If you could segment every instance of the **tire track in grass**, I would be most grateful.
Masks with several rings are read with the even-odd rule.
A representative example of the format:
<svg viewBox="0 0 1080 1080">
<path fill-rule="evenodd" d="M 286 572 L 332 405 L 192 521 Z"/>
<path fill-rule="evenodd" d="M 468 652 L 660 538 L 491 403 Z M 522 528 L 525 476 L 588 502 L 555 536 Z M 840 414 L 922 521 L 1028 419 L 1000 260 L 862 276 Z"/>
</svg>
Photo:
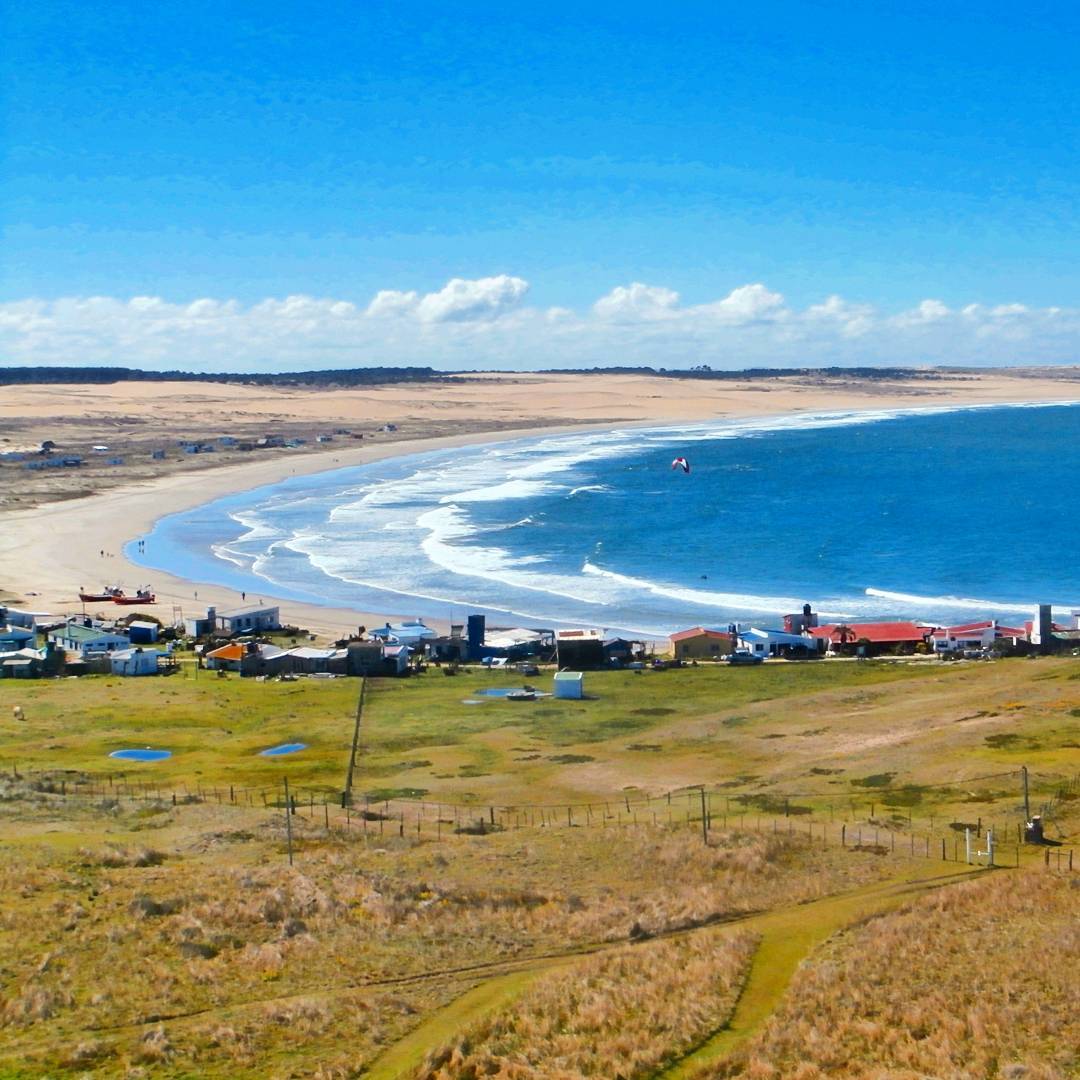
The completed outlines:
<svg viewBox="0 0 1080 1080">
<path fill-rule="evenodd" d="M 731 1019 L 680 1060 L 653 1074 L 666 1080 L 687 1080 L 708 1064 L 725 1055 L 756 1030 L 773 1011 L 798 964 L 812 948 L 842 927 L 897 906 L 911 896 L 956 882 L 979 871 L 967 869 L 940 874 L 938 864 L 928 864 L 925 874 L 911 872 L 846 893 L 774 911 L 732 918 L 719 926 L 756 931 L 763 935 Z M 602 947 L 549 956 L 480 983 L 426 1019 L 406 1037 L 383 1052 L 363 1073 L 365 1080 L 405 1080 L 421 1065 L 427 1053 L 453 1039 L 463 1028 L 479 1018 L 516 1000 L 539 975 L 609 948 L 624 948 L 628 942 L 619 940 Z M 714 923 L 657 937 L 680 936 L 719 927 Z"/>
<path fill-rule="evenodd" d="M 735 1008 L 727 1023 L 681 1059 L 654 1074 L 655 1080 L 692 1080 L 737 1049 L 758 1030 L 775 1010 L 799 964 L 816 947 L 838 931 L 896 908 L 910 898 L 985 872 L 977 869 L 966 869 L 943 875 L 892 883 L 801 906 L 754 917 L 745 926 L 757 930 L 762 936 Z"/>
</svg>

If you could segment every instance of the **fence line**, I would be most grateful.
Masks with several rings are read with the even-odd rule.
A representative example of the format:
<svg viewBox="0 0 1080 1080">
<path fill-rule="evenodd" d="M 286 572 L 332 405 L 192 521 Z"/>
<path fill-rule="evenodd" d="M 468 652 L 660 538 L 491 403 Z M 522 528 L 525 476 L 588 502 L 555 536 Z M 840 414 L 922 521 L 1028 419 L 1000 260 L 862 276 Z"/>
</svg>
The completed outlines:
<svg viewBox="0 0 1080 1080">
<path fill-rule="evenodd" d="M 288 805 L 291 812 L 349 835 L 383 838 L 390 836 L 442 839 L 443 834 L 478 835 L 521 829 L 624 829 L 638 827 L 686 827 L 702 831 L 707 842 L 711 830 L 804 837 L 811 843 L 884 853 L 896 853 L 961 862 L 965 851 L 964 826 L 971 827 L 976 841 L 983 843 L 986 829 L 993 830 L 999 865 L 1019 865 L 1024 825 L 1000 817 L 966 823 L 898 816 L 885 820 L 854 815 L 838 821 L 833 813 L 773 813 L 733 804 L 737 797 L 700 788 L 632 799 L 628 794 L 579 804 L 498 806 L 365 797 L 362 807 L 314 789 L 291 790 L 286 801 L 285 788 L 185 787 L 182 793 L 160 788 L 148 781 L 131 781 L 110 776 L 99 782 L 44 773 L 35 781 L 33 769 L 23 776 L 16 769 L 12 775 L 25 779 L 34 790 L 65 799 L 150 801 L 167 805 L 205 803 L 281 811 Z M 1044 849 L 1043 865 L 1052 869 L 1073 869 L 1073 850 L 1049 846 Z"/>
<path fill-rule="evenodd" d="M 628 816 L 638 812 L 672 819 L 684 803 L 691 810 L 702 799 L 710 820 L 756 817 L 811 817 L 828 814 L 830 819 L 877 821 L 880 827 L 914 828 L 917 820 L 928 820 L 932 832 L 940 819 L 935 813 L 919 819 L 896 804 L 890 804 L 873 795 L 825 793 L 760 792 L 738 791 L 721 786 L 696 785 L 654 796 L 630 796 L 626 793 L 573 803 L 516 803 L 510 804 L 460 803 L 407 798 L 375 800 L 365 795 L 365 804 L 383 802 L 399 807 L 434 807 L 459 814 L 487 809 L 493 825 L 496 813 L 503 825 L 510 814 L 534 823 L 547 824 L 568 815 L 572 825 L 583 816 L 590 821 L 602 812 L 605 819 L 613 818 L 612 807 L 622 806 Z M 175 804 L 196 801 L 222 804 L 273 807 L 283 805 L 280 784 L 246 787 L 230 785 L 169 787 L 119 774 L 73 775 L 54 769 L 41 770 L 11 765 L 12 778 L 25 779 L 37 790 L 51 794 L 152 799 Z M 293 785 L 297 801 L 310 806 L 353 801 L 323 789 Z M 1021 814 L 1010 823 L 1008 814 L 1000 812 L 985 819 L 978 813 L 970 824 L 979 832 L 985 824 L 999 830 L 1020 827 Z M 1080 789 L 1080 774 L 1066 779 L 1045 777 L 1054 782 L 1052 804 Z M 813 799 L 825 804 L 816 807 L 798 804 L 798 798 Z M 945 785 L 918 785 L 923 793 L 931 794 Z M 878 821 L 880 809 L 889 816 Z M 978 779 L 949 782 L 950 786 Z M 1019 772 L 993 775 L 1019 776 Z M 358 722 L 363 702 L 358 705 Z"/>
</svg>

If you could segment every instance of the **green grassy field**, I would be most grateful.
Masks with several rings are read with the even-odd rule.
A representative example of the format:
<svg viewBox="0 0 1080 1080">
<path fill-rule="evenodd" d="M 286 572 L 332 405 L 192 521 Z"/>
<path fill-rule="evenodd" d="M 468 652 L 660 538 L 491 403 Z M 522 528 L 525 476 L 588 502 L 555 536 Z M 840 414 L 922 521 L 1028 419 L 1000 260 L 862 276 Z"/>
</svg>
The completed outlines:
<svg viewBox="0 0 1080 1080">
<path fill-rule="evenodd" d="M 162 679 L 89 678 L 0 685 L 0 1078 L 139 1077 L 461 1077 L 505 1060 L 512 1076 L 555 1076 L 545 1055 L 567 1051 L 585 1063 L 607 1039 L 636 1079 L 733 1067 L 778 1008 L 794 1027 L 806 1022 L 788 981 L 834 935 L 970 872 L 938 852 L 956 850 L 951 821 L 1020 820 L 1019 766 L 1031 768 L 1035 807 L 1080 768 L 1080 661 L 1061 658 L 984 664 L 828 663 L 588 674 L 584 702 L 470 703 L 482 687 L 516 685 L 509 676 L 478 672 L 370 683 L 355 781 L 356 796 L 426 800 L 399 803 L 424 830 L 317 806 L 292 818 L 294 866 L 288 864 L 284 813 L 254 803 L 123 796 L 105 778 L 138 778 L 167 790 L 292 785 L 335 795 L 344 783 L 359 690 L 355 679 L 266 683 L 185 673 Z M 687 1028 L 671 1012 L 683 959 L 696 978 L 727 979 Z M 1047 894 L 1059 908 L 1071 897 L 1070 875 L 1030 848 L 1017 875 L 1054 874 Z M 151 765 L 122 764 L 106 756 L 113 748 L 148 745 L 170 749 L 174 758 Z M 595 814 L 521 817 L 507 806 L 596 803 Z M 455 833 L 451 802 L 469 823 L 497 806 L 504 830 Z M 1053 1034 L 1034 1022 L 1008 1044 L 1010 1053 L 1031 1054 Z M 997 913 L 999 933 L 1022 941 L 1031 906 Z M 564 1045 L 557 1009 L 569 992 L 584 1036 Z M 1072 842 L 1080 799 L 1060 800 L 1053 826 Z M 680 791 L 672 813 L 627 812 L 623 805 Z M 712 788 L 713 827 L 704 840 L 692 783 Z M 718 947 L 729 931 L 757 941 L 752 960 Z M 268 761 L 257 751 L 290 740 L 309 744 L 295 757 Z M 649 976 L 652 956 L 678 958 L 663 990 Z M 990 965 L 976 975 L 981 993 L 1008 993 Z M 923 848 L 907 841 L 935 815 L 935 833 Z M 80 774 L 95 779 L 95 790 L 70 798 Z M 32 769 L 70 779 L 66 795 Z M 947 954 L 948 933 L 926 939 Z M 873 926 L 855 942 L 872 949 Z M 979 926 L 978 902 L 964 917 Z"/>
<path fill-rule="evenodd" d="M 1077 708 L 1080 661 L 1070 658 L 968 665 L 867 663 L 780 664 L 738 669 L 705 666 L 657 673 L 607 672 L 586 675 L 587 700 L 515 703 L 476 694 L 479 689 L 520 685 L 520 677 L 474 670 L 449 679 L 434 671 L 412 679 L 371 681 L 363 723 L 353 791 L 376 800 L 406 798 L 461 804 L 581 803 L 623 795 L 661 795 L 702 783 L 737 800 L 734 808 L 768 813 L 784 807 L 860 814 L 879 807 L 899 816 L 959 813 L 991 818 L 1016 805 L 1017 781 L 1009 777 L 956 786 L 956 780 L 1011 772 L 1027 764 L 1038 796 L 1076 768 L 1080 736 Z M 7 768 L 64 770 L 147 781 L 163 788 L 279 788 L 283 780 L 332 798 L 344 785 L 359 685 L 346 679 L 282 683 L 195 676 L 190 666 L 182 675 L 156 679 L 97 678 L 0 684 L 0 716 L 21 704 L 26 721 L 7 721 L 0 737 L 0 763 Z M 173 751 L 171 760 L 152 764 L 121 763 L 107 757 L 113 749 L 151 745 Z M 291 740 L 307 743 L 308 749 L 289 758 L 265 759 L 258 751 Z M 542 688 L 551 684 L 547 674 L 532 680 Z"/>
</svg>

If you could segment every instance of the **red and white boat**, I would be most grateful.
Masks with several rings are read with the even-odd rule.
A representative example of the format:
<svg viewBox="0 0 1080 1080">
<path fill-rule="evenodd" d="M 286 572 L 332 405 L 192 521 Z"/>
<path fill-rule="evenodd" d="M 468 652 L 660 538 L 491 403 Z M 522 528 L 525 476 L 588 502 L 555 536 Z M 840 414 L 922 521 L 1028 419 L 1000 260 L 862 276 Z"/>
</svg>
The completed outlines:
<svg viewBox="0 0 1080 1080">
<path fill-rule="evenodd" d="M 143 589 L 139 589 L 136 594 L 129 596 L 122 593 L 111 598 L 113 602 L 120 605 L 129 605 L 152 604 L 156 604 L 156 595 L 147 588 Z"/>
<path fill-rule="evenodd" d="M 84 602 L 103 602 L 116 601 L 117 597 L 123 597 L 124 593 L 121 588 L 105 586 L 100 593 L 88 593 L 80 591 L 79 596 L 80 600 Z"/>
</svg>

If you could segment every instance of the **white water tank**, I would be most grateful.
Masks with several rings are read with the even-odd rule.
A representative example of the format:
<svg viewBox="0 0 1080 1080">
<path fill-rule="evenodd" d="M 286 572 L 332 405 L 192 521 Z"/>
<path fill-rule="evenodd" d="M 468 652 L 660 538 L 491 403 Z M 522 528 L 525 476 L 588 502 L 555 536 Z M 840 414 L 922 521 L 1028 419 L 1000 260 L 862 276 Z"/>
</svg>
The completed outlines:
<svg viewBox="0 0 1080 1080">
<path fill-rule="evenodd" d="M 554 675 L 554 698 L 559 699 L 580 699 L 584 698 L 583 687 L 583 672 L 561 671 Z"/>
</svg>

